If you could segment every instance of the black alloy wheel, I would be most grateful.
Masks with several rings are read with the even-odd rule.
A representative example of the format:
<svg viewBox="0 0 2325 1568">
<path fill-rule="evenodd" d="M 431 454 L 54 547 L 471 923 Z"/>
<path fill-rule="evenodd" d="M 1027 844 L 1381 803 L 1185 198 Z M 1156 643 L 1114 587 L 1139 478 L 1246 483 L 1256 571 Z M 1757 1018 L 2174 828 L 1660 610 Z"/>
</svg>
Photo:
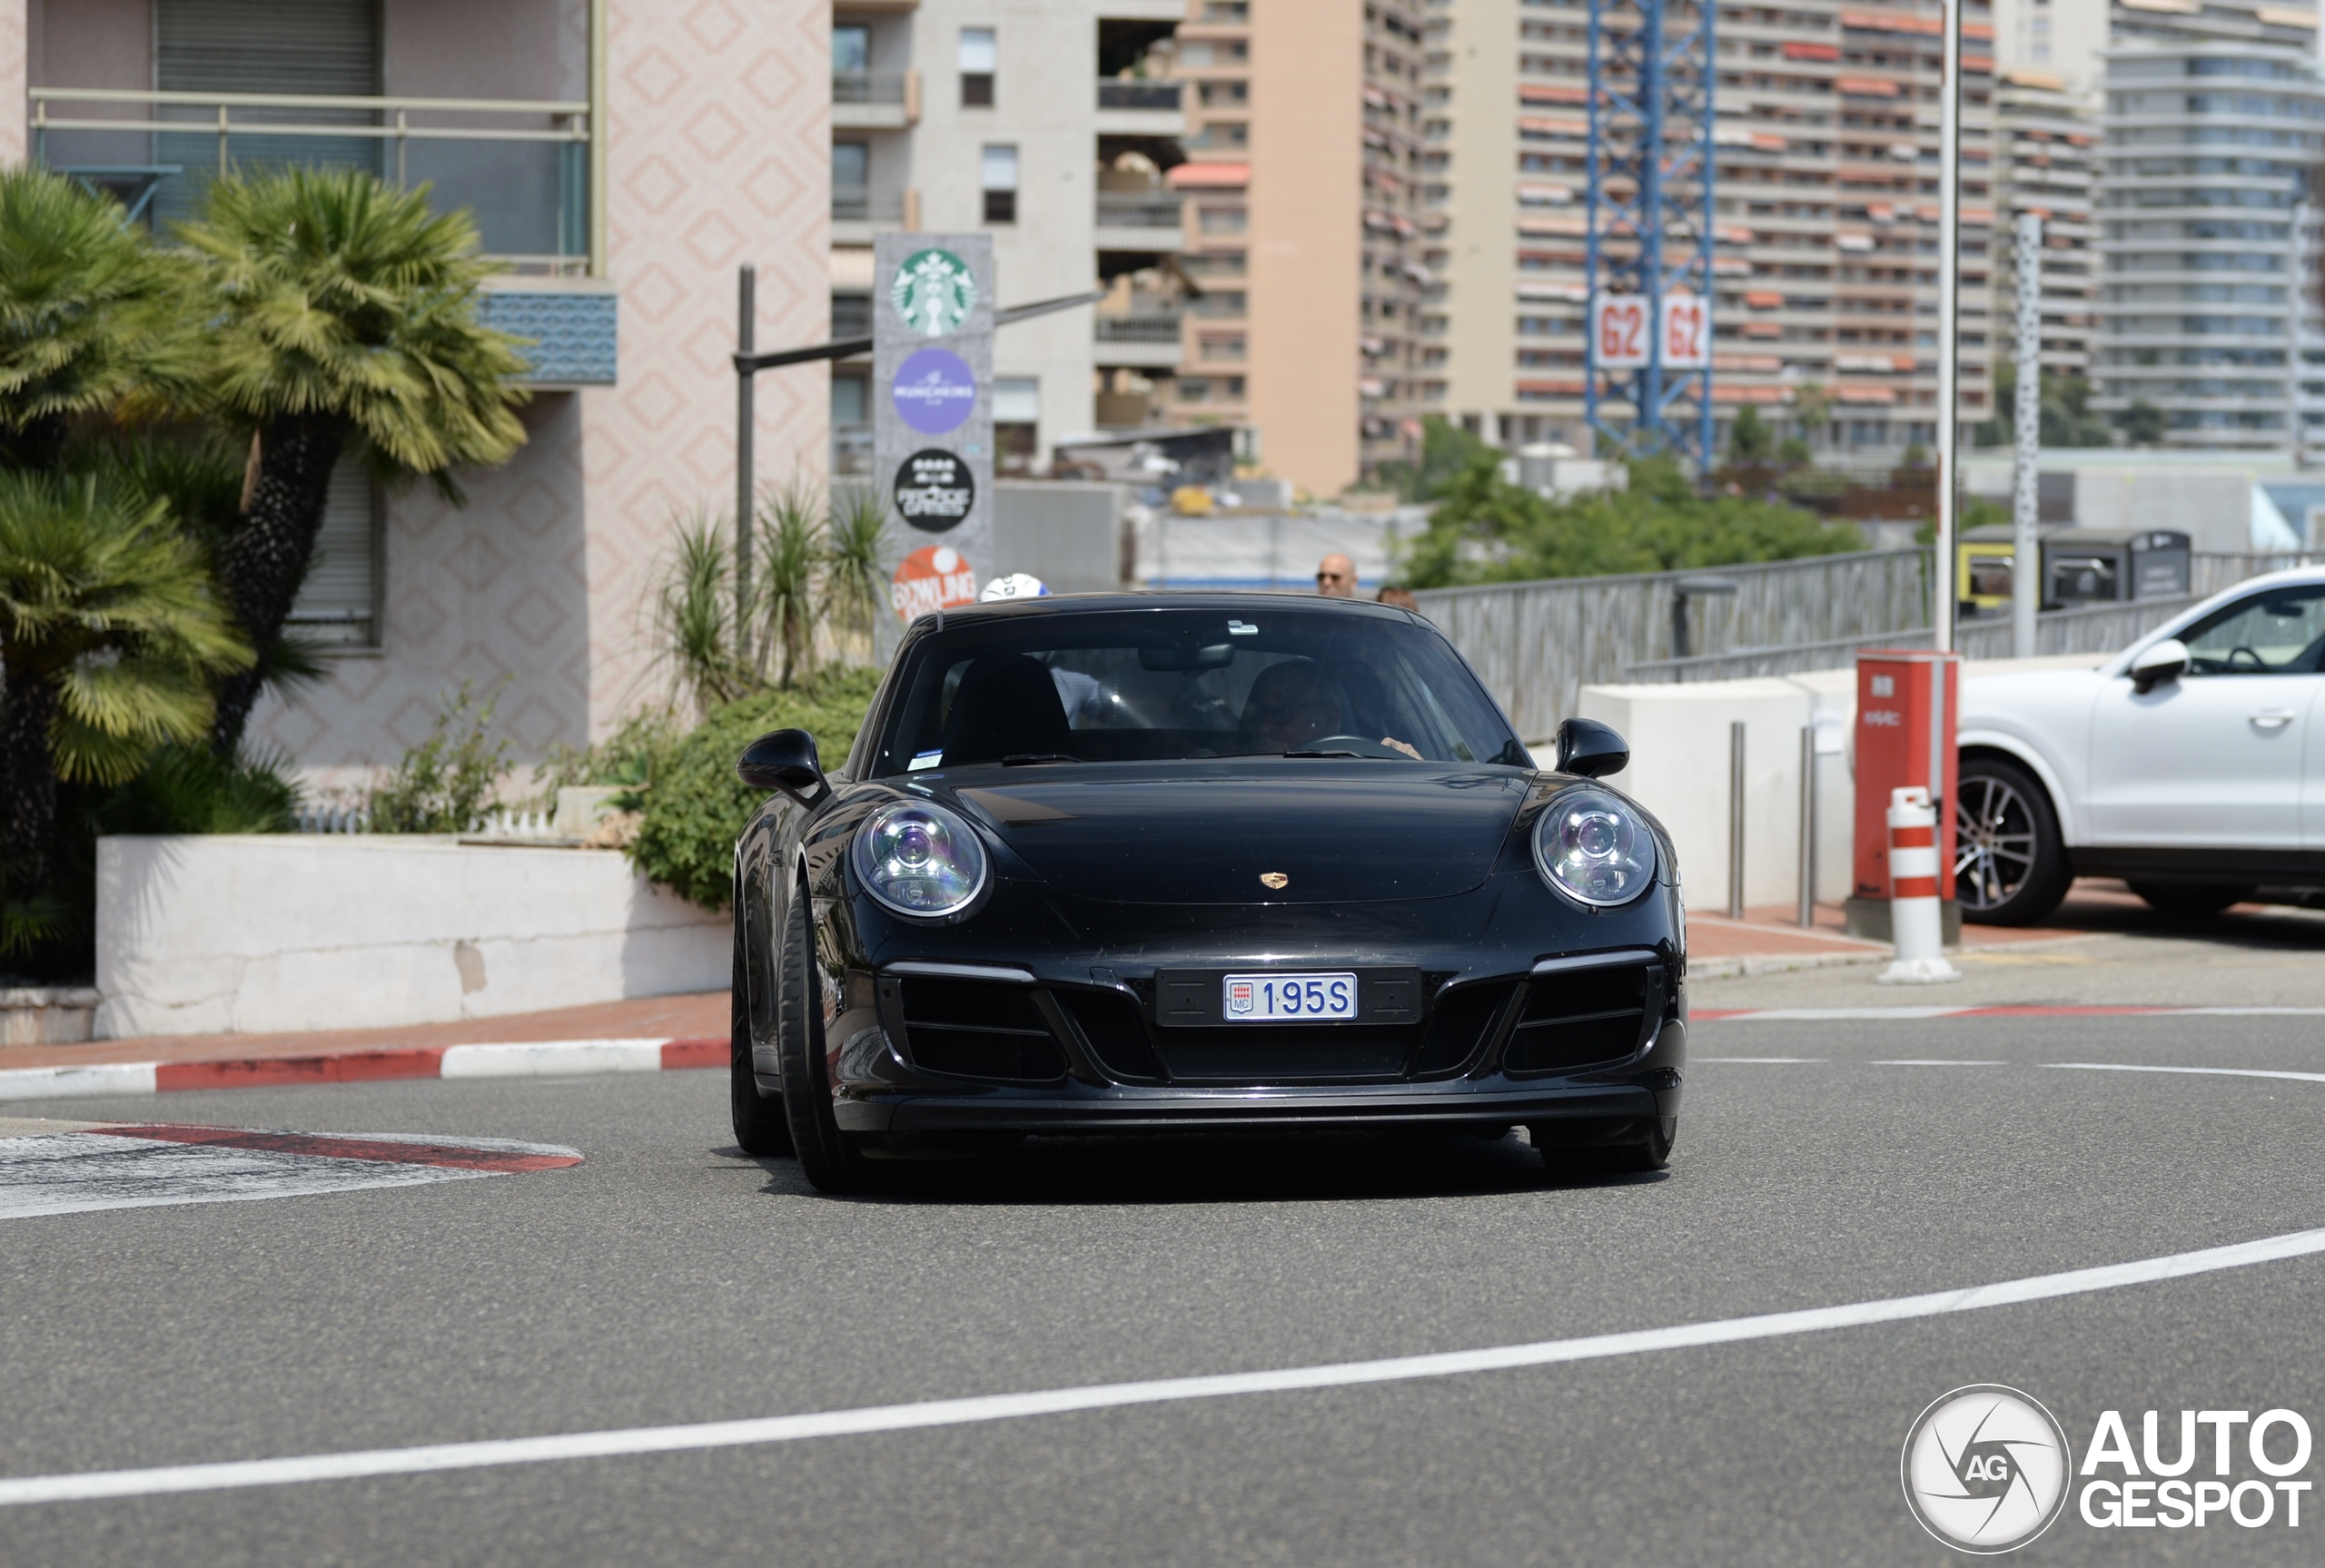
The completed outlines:
<svg viewBox="0 0 2325 1568">
<path fill-rule="evenodd" d="M 739 900 L 734 916 L 735 935 L 730 985 L 730 1115 L 737 1141 L 745 1152 L 755 1157 L 780 1157 L 794 1154 L 794 1145 L 782 1099 L 761 1096 L 754 1074 L 746 943 L 746 918 Z"/>
<path fill-rule="evenodd" d="M 804 883 L 795 888 L 785 914 L 778 958 L 777 1040 L 783 1089 L 782 1104 L 803 1174 L 818 1191 L 836 1196 L 861 1192 L 872 1186 L 872 1173 L 856 1140 L 838 1129 L 832 1108 L 832 1094 L 815 964 L 811 962 L 810 896 Z"/>
<path fill-rule="evenodd" d="M 1954 873 L 1962 919 L 1979 923 L 2018 926 L 2033 923 L 2054 912 L 2073 881 L 2055 814 L 2045 791 L 2023 766 L 2000 757 L 1976 756 L 1961 763 L 1954 807 L 1956 838 Z"/>
<path fill-rule="evenodd" d="M 2129 882 L 2128 886 L 2160 915 L 2173 919 L 2194 919 L 2214 915 L 2253 894 L 2253 886 L 2138 882 Z"/>
</svg>

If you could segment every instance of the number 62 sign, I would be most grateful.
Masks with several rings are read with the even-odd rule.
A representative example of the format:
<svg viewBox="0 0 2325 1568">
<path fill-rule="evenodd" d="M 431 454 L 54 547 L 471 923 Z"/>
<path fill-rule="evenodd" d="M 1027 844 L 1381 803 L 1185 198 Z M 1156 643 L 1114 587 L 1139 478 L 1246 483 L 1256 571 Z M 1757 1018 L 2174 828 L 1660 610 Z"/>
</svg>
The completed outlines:
<svg viewBox="0 0 2325 1568">
<path fill-rule="evenodd" d="M 1642 295 L 1601 294 L 1592 300 L 1590 321 L 1595 368 L 1607 370 L 1646 368 L 1649 363 L 1657 342 L 1649 334 L 1647 297 Z M 1689 292 L 1673 291 L 1662 298 L 1659 327 L 1660 363 L 1667 369 L 1697 369 L 1709 366 L 1712 329 L 1708 301 Z"/>
</svg>

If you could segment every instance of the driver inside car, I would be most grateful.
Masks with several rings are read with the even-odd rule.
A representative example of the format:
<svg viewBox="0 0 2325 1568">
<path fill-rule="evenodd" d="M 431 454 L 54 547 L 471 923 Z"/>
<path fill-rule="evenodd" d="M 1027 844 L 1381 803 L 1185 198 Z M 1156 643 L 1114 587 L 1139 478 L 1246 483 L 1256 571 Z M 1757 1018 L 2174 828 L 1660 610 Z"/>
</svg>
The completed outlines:
<svg viewBox="0 0 2325 1568">
<path fill-rule="evenodd" d="M 1320 739 L 1342 735 L 1342 706 L 1314 661 L 1296 657 L 1270 666 L 1254 680 L 1245 704 L 1242 729 L 1250 751 L 1279 754 L 1306 748 Z M 1415 760 L 1424 760 L 1415 746 L 1385 735 L 1378 742 Z"/>
</svg>

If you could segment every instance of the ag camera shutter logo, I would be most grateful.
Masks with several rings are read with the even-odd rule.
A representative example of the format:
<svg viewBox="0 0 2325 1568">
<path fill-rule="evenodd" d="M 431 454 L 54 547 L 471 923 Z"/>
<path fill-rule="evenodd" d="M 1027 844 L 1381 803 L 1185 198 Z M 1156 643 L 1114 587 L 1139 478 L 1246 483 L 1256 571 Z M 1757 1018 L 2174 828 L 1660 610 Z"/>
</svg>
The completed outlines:
<svg viewBox="0 0 2325 1568">
<path fill-rule="evenodd" d="M 1997 1385 L 1974 1385 L 1954 1390 L 1931 1404 L 1912 1425 L 1901 1459 L 1901 1480 L 1914 1517 L 1940 1543 L 1972 1554 L 1997 1554 L 2016 1550 L 2039 1537 L 2059 1517 L 2068 1497 L 2073 1459 L 2063 1430 L 2044 1405 L 2018 1390 Z"/>
</svg>

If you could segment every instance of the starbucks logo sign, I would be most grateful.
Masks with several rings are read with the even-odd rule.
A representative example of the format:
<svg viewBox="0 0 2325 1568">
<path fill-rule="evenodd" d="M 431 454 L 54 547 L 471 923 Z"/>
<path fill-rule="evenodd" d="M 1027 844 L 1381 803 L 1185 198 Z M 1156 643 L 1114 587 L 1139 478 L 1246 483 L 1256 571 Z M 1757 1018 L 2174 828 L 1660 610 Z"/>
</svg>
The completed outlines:
<svg viewBox="0 0 2325 1568">
<path fill-rule="evenodd" d="M 890 299 L 897 315 L 913 330 L 931 339 L 958 331 L 965 327 L 979 298 L 976 279 L 968 264 L 953 252 L 934 248 L 912 253 L 899 267 L 890 287 Z"/>
</svg>

